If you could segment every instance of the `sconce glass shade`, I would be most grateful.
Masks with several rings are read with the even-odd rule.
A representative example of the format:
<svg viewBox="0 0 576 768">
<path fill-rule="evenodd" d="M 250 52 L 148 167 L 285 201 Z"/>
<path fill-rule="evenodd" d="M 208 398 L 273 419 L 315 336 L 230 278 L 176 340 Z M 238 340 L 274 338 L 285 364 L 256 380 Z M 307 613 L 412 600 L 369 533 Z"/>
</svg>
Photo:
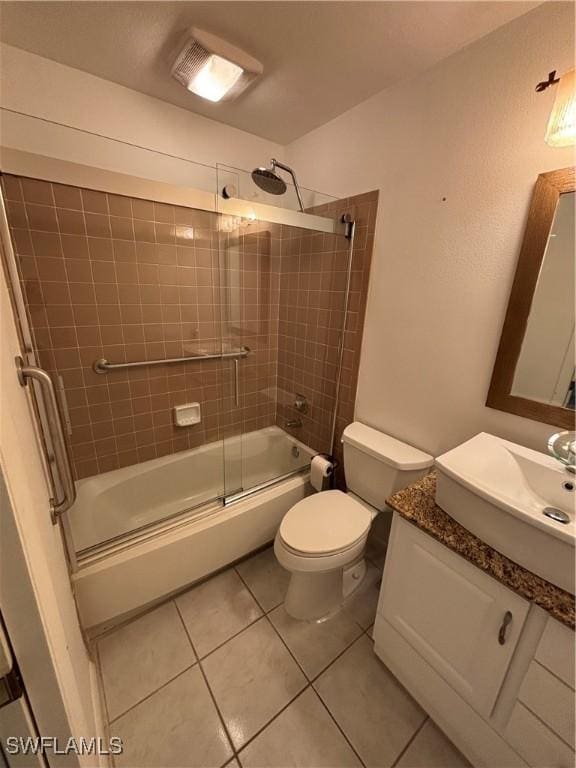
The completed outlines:
<svg viewBox="0 0 576 768">
<path fill-rule="evenodd" d="M 576 144 L 576 70 L 571 70 L 561 77 L 547 129 L 545 140 L 548 145 L 556 147 L 570 146 Z"/>
</svg>

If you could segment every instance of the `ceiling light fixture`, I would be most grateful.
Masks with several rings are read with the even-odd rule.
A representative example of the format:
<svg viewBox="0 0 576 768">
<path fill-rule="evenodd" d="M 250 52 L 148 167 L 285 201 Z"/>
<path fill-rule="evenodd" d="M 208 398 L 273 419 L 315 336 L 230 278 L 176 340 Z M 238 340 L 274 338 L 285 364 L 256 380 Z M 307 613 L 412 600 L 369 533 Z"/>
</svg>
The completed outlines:
<svg viewBox="0 0 576 768">
<path fill-rule="evenodd" d="M 241 50 L 233 46 L 224 40 L 202 30 L 193 28 L 188 32 L 185 43 L 175 60 L 171 73 L 173 77 L 191 92 L 213 102 L 235 98 L 264 72 L 261 63 Z"/>
</svg>

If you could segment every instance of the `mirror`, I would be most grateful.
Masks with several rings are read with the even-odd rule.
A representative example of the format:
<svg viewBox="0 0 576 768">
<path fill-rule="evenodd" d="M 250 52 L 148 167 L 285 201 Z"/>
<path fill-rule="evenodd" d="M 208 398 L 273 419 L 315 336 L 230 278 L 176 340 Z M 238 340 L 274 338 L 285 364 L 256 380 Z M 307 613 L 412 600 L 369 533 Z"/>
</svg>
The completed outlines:
<svg viewBox="0 0 576 768">
<path fill-rule="evenodd" d="M 574 244 L 575 236 L 575 192 L 568 192 L 560 195 L 534 294 L 522 345 L 513 380 L 512 394 L 541 402 L 567 407 L 574 409 L 574 341 L 575 309 L 574 302 L 575 268 Z"/>
<path fill-rule="evenodd" d="M 488 406 L 568 429 L 574 429 L 575 389 L 575 210 L 575 169 L 570 168 L 539 175 L 537 180 L 494 369 L 487 402 Z"/>
</svg>

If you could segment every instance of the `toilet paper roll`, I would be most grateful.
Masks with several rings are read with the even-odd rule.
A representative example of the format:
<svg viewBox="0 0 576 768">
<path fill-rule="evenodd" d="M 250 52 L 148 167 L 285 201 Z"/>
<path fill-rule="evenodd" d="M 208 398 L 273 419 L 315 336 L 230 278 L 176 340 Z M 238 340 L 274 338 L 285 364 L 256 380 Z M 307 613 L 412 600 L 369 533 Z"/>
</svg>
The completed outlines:
<svg viewBox="0 0 576 768">
<path fill-rule="evenodd" d="M 333 468 L 333 463 L 322 455 L 319 454 L 314 456 L 311 462 L 311 473 L 310 480 L 311 484 L 316 491 L 322 491 L 324 479 L 332 475 L 334 467 Z"/>
</svg>

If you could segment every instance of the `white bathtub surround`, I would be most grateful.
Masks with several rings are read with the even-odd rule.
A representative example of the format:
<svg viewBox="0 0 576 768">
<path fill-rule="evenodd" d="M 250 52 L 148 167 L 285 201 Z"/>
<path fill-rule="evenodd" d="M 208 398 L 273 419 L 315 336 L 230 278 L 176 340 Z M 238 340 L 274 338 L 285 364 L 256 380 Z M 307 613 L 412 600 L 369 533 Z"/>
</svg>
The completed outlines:
<svg viewBox="0 0 576 768">
<path fill-rule="evenodd" d="M 156 533 L 146 540 L 129 546 L 81 568 L 73 577 L 82 623 L 85 628 L 94 628 L 105 623 L 115 623 L 125 615 L 141 609 L 199 580 L 257 549 L 273 539 L 283 516 L 290 507 L 308 493 L 307 475 L 299 475 L 229 506 L 217 508 L 214 514 L 198 520 L 193 519 L 182 525 L 175 524 L 162 533 Z"/>
<path fill-rule="evenodd" d="M 74 509 L 74 536 L 84 535 L 87 542 L 95 531 L 134 530 L 133 519 L 126 523 L 124 516 L 134 509 L 134 498 L 142 507 L 139 518 L 155 524 L 138 537 L 120 542 L 106 551 L 86 557 L 73 577 L 82 623 L 93 632 L 102 625 L 106 627 L 174 593 L 245 556 L 273 540 L 285 512 L 310 492 L 309 473 L 297 471 L 304 461 L 309 464 L 312 451 L 277 428 L 272 427 L 243 436 L 236 444 L 237 458 L 232 465 L 252 488 L 271 477 L 280 477 L 296 470 L 295 474 L 226 505 L 220 501 L 194 508 L 186 516 L 177 513 L 188 507 L 191 497 L 186 495 L 192 476 L 195 490 L 210 495 L 216 487 L 211 471 L 210 451 L 219 451 L 222 444 L 218 443 L 87 479 L 81 487 L 80 501 L 85 503 L 84 517 L 80 517 L 80 507 Z M 97 528 L 102 496 L 107 502 L 101 509 L 109 528 Z M 163 521 L 167 510 L 176 517 Z M 291 448 L 296 445 L 300 454 L 294 457 Z"/>
<path fill-rule="evenodd" d="M 198 508 L 198 516 L 206 513 L 205 504 L 308 467 L 313 451 L 277 427 L 268 428 L 207 444 L 196 448 L 98 475 L 77 482 L 77 500 L 69 515 L 75 549 L 80 553 L 103 543 L 173 517 L 182 512 Z M 296 447 L 298 456 L 292 451 Z"/>
<path fill-rule="evenodd" d="M 268 586 L 282 584 L 282 571 L 269 548 L 101 638 L 97 643 L 107 702 L 117 702 L 118 691 L 134 691 L 130 707 L 111 717 L 111 732 L 125 739 L 125 754 L 117 761 L 117 766 L 222 765 L 236 755 L 244 768 L 279 768 L 287 765 L 348 766 L 401 764 L 466 768 L 467 763 L 375 656 L 366 629 L 374 620 L 378 591 L 375 579 L 370 588 L 370 611 L 365 596 L 353 598 L 359 604 L 322 623 L 291 620 L 282 604 L 266 608 L 276 601 L 278 592 Z M 141 685 L 151 666 L 155 666 L 154 691 Z M 235 618 L 222 623 L 215 648 L 214 615 Z M 150 641 L 160 639 L 169 628 L 172 638 L 169 645 Z M 179 627 L 173 622 L 177 610 L 182 614 Z M 177 663 L 182 671 L 174 673 Z"/>
</svg>

